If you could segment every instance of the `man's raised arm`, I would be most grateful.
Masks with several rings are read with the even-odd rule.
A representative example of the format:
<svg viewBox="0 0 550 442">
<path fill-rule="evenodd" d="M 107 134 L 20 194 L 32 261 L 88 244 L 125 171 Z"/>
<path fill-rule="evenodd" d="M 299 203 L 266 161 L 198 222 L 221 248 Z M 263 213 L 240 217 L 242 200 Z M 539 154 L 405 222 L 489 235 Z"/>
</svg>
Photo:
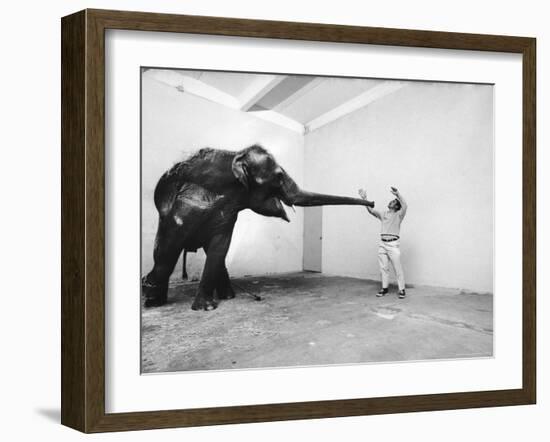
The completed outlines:
<svg viewBox="0 0 550 442">
<path fill-rule="evenodd" d="M 366 206 L 367 211 L 376 218 L 381 219 L 381 216 L 379 212 L 368 206 Z M 363 200 L 366 200 L 368 198 L 364 189 L 359 189 L 358 192 L 360 196 Z"/>
<path fill-rule="evenodd" d="M 400 201 L 401 205 L 401 207 L 400 212 L 403 217 L 406 213 L 408 206 L 405 200 L 396 187 L 391 187 L 391 193 L 396 196 L 396 198 Z"/>
</svg>

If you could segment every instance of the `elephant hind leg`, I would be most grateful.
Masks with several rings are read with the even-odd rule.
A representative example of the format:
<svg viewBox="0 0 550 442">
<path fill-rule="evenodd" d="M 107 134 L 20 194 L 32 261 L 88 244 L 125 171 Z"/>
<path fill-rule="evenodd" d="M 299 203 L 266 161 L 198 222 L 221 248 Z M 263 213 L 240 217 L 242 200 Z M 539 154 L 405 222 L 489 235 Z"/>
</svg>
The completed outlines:
<svg viewBox="0 0 550 442">
<path fill-rule="evenodd" d="M 161 219 L 155 240 L 154 253 L 154 264 L 153 268 L 142 281 L 142 292 L 145 298 L 144 307 L 154 307 L 166 304 L 169 280 L 183 248 L 183 239 L 179 234 L 179 229 L 166 221 Z"/>
<path fill-rule="evenodd" d="M 168 282 L 185 244 L 197 234 L 201 229 L 209 215 L 217 196 L 197 185 L 190 183 L 185 183 L 174 198 L 169 212 L 161 213 L 159 219 L 159 225 L 155 241 L 154 252 L 154 267 L 144 280 L 142 286 L 145 297 L 145 307 L 164 305 L 167 301 Z"/>
<path fill-rule="evenodd" d="M 145 299 L 144 303 L 144 307 L 148 308 L 161 306 L 167 303 L 168 284 L 159 284 L 149 281 L 148 276 L 147 276 L 142 279 L 142 293 Z"/>
</svg>

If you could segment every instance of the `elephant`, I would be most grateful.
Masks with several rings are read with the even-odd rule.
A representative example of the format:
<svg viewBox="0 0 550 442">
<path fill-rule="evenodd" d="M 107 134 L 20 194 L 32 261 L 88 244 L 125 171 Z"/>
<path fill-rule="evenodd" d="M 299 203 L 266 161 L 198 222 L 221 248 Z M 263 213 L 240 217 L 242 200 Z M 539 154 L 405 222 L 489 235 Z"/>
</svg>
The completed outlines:
<svg viewBox="0 0 550 442">
<path fill-rule="evenodd" d="M 211 310 L 217 308 L 217 302 L 214 298 L 214 290 L 218 300 L 230 299 L 234 296 L 225 262 L 235 224 L 240 210 L 249 209 L 266 217 L 277 217 L 290 222 L 282 203 L 289 206 L 356 205 L 374 207 L 374 202 L 356 198 L 321 194 L 302 190 L 268 151 L 257 143 L 239 151 L 203 148 L 186 160 L 176 164 L 162 175 L 154 189 L 154 201 L 159 217 L 153 253 L 154 263 L 153 269 L 142 279 L 142 287 L 145 308 L 164 305 L 167 301 L 168 281 L 182 251 L 195 251 L 202 247 L 207 255 L 202 275 L 192 307 L 193 310 Z"/>
</svg>

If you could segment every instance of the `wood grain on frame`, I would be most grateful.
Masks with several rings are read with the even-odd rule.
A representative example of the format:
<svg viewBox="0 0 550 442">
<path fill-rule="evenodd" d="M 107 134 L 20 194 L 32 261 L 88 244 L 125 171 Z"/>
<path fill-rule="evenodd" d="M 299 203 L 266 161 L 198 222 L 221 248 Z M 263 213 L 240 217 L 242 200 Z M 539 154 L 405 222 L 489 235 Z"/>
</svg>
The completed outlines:
<svg viewBox="0 0 550 442">
<path fill-rule="evenodd" d="M 84 244 L 85 220 L 84 184 L 85 163 L 84 159 L 85 147 L 85 53 L 83 49 L 85 37 L 85 14 L 81 12 L 64 19 L 62 30 L 62 129 L 61 133 L 62 149 L 61 167 L 62 173 L 61 187 L 62 191 L 61 212 L 62 247 L 62 280 L 61 313 L 62 323 L 61 346 L 62 362 L 61 366 L 62 382 L 62 397 L 61 420 L 79 429 L 85 429 L 85 406 L 86 402 L 84 374 L 85 370 L 85 316 L 84 299 L 86 291 L 84 287 L 85 275 L 85 248 Z"/>
<path fill-rule="evenodd" d="M 536 113 L 535 87 L 536 47 L 533 38 L 302 23 L 98 10 L 87 10 L 62 18 L 62 424 L 86 432 L 113 431 L 332 417 L 527 404 L 533 404 L 536 399 L 535 303 L 536 281 L 536 159 L 535 151 Z M 523 55 L 523 383 L 522 389 L 342 400 L 110 414 L 105 414 L 105 230 L 105 163 L 105 89 L 104 80 L 105 62 L 104 37 L 106 29 L 118 29 L 317 41 L 519 53 Z"/>
</svg>

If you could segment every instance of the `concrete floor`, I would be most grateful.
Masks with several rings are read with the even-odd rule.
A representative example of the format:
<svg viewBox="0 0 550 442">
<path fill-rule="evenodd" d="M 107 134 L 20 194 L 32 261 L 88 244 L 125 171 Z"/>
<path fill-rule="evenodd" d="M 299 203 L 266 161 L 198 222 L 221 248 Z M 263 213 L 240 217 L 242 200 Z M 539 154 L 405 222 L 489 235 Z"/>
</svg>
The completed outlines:
<svg viewBox="0 0 550 442">
<path fill-rule="evenodd" d="M 195 312 L 190 309 L 197 283 L 183 284 L 169 289 L 169 304 L 162 307 L 142 310 L 142 373 L 176 371 L 295 366 L 478 357 L 493 356 L 493 295 L 424 286 L 407 288 L 407 299 L 398 300 L 394 288 L 384 298 L 376 298 L 379 282 L 343 277 L 332 277 L 316 273 L 295 273 L 272 276 L 233 279 L 237 295 L 235 299 L 220 302 L 218 309 L 207 312 Z M 254 301 L 252 294 L 260 295 L 263 301 Z"/>
</svg>

